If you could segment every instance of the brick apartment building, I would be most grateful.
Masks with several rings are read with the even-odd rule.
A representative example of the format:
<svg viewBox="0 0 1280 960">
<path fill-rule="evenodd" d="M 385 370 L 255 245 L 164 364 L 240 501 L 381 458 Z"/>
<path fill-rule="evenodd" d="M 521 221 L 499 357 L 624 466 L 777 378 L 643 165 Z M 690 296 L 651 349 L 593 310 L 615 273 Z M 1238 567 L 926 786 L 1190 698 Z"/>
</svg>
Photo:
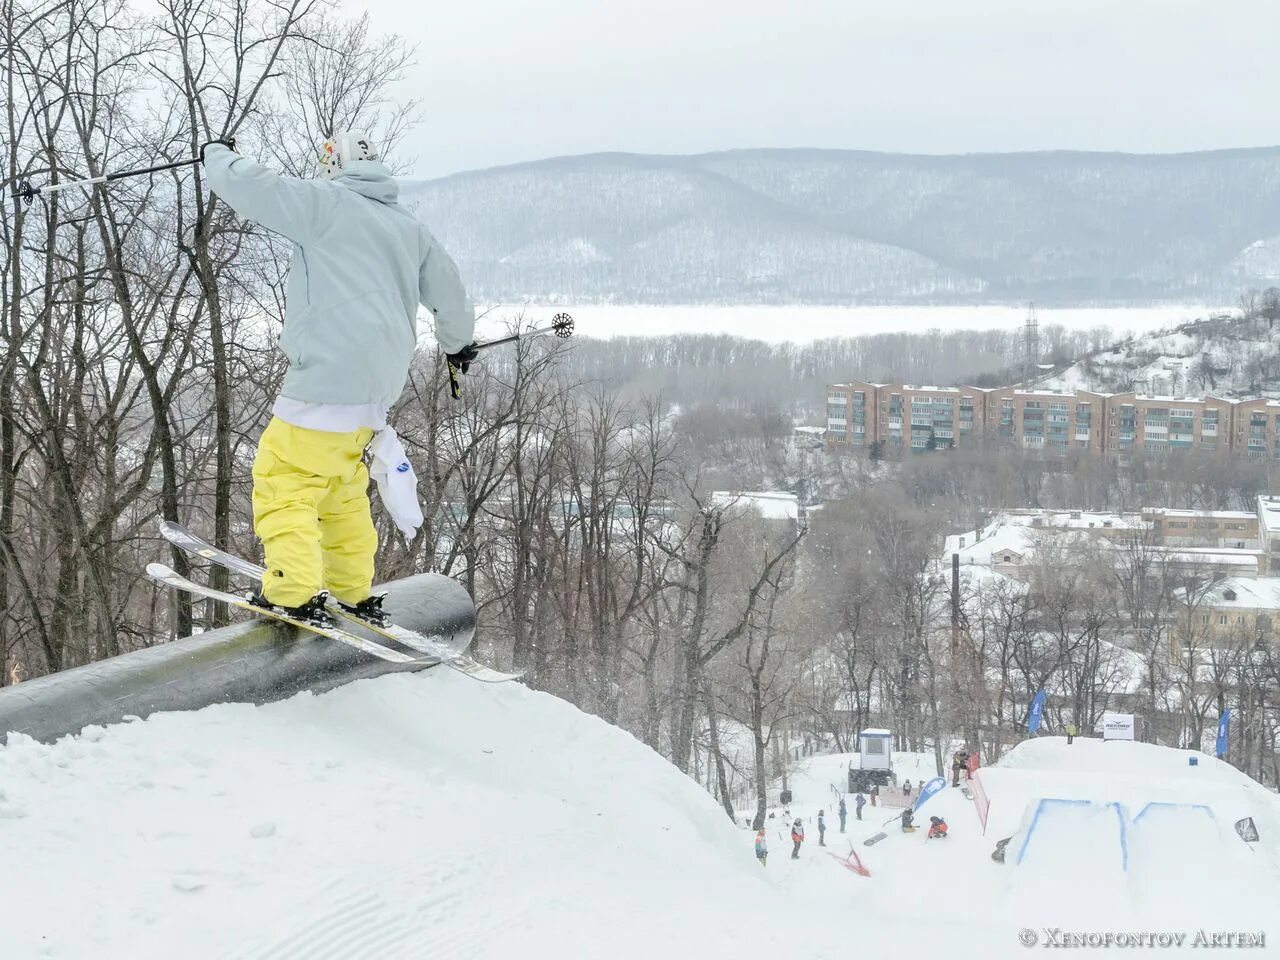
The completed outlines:
<svg viewBox="0 0 1280 960">
<path fill-rule="evenodd" d="M 1095 453 L 1140 450 L 1196 450 L 1209 453 L 1228 451 L 1257 458 L 1280 458 L 1280 401 L 1262 399 L 1235 401 L 1215 397 L 1183 398 L 1086 392 L 1061 392 L 1012 388 L 941 387 L 849 381 L 828 387 L 826 443 L 830 449 L 852 451 L 878 445 L 886 454 L 956 447 L 982 439 L 1010 442 L 1029 449 L 1086 449 Z"/>
</svg>

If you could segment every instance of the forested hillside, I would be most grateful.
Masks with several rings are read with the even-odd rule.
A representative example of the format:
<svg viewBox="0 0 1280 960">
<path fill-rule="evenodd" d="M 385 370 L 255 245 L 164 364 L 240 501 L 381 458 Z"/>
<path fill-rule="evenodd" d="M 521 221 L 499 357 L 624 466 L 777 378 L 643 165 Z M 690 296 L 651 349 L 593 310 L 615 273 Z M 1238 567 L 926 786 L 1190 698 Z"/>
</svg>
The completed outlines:
<svg viewBox="0 0 1280 960">
<path fill-rule="evenodd" d="M 659 303 L 793 303 L 960 302 L 1034 299 L 1043 303 L 1122 302 L 1218 297 L 1280 278 L 1280 147 L 1173 155 L 1060 153 L 923 156 L 811 150 L 750 150 L 694 156 L 590 155 L 480 171 L 410 186 L 424 216 L 457 256 L 478 299 L 493 302 L 541 300 Z"/>
</svg>

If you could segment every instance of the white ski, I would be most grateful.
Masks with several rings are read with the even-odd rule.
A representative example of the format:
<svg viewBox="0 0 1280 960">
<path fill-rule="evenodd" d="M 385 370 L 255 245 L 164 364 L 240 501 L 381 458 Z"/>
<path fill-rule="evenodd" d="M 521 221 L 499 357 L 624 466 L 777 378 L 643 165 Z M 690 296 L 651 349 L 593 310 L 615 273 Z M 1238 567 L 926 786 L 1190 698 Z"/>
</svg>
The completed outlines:
<svg viewBox="0 0 1280 960">
<path fill-rule="evenodd" d="M 468 656 L 461 650 L 415 631 L 394 624 L 384 627 L 369 622 L 345 610 L 331 598 L 327 609 L 342 618 L 382 637 L 423 653 L 472 678 L 482 682 L 497 683 L 518 679 L 523 673 L 505 673 L 486 666 Z M 179 524 L 163 520 L 159 523 L 161 535 L 172 544 L 193 555 L 224 567 L 233 572 L 251 580 L 260 582 L 266 571 L 261 565 L 222 550 L 192 533 Z"/>
<path fill-rule="evenodd" d="M 175 589 L 229 604 L 257 615 L 266 617 L 289 624 L 317 635 L 333 639 L 379 658 L 395 663 L 426 662 L 428 658 L 415 657 L 336 627 L 326 627 L 292 617 L 278 610 L 260 607 L 248 601 L 245 597 L 217 590 L 190 580 L 180 575 L 164 564 L 152 562 L 147 565 L 146 573 L 154 580 Z"/>
</svg>

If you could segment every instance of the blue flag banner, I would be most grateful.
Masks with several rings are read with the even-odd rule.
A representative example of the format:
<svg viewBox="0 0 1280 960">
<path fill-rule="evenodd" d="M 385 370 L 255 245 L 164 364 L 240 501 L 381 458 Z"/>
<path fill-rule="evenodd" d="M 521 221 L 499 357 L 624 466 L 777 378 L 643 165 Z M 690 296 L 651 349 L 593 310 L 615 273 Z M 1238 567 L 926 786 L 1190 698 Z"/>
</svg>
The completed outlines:
<svg viewBox="0 0 1280 960">
<path fill-rule="evenodd" d="M 1028 731 L 1033 734 L 1037 731 L 1041 721 L 1045 700 L 1045 691 L 1042 687 L 1036 694 L 1031 704 L 1027 724 Z"/>
<path fill-rule="evenodd" d="M 1228 750 L 1228 744 L 1230 721 L 1230 708 L 1225 708 L 1222 713 L 1219 720 L 1216 744 L 1216 753 L 1217 757 L 1224 758 Z"/>
<path fill-rule="evenodd" d="M 946 782 L 944 778 L 940 777 L 936 777 L 926 782 L 920 789 L 918 796 L 912 810 L 918 810 L 928 799 L 941 790 L 945 788 Z"/>
</svg>

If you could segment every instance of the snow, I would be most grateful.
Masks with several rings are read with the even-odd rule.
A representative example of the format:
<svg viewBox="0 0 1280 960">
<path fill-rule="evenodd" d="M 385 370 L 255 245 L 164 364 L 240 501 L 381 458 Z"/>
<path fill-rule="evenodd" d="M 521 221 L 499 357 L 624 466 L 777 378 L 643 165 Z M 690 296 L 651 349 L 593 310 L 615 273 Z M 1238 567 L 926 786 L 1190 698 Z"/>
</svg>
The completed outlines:
<svg viewBox="0 0 1280 960">
<path fill-rule="evenodd" d="M 663 336 L 694 333 L 732 335 L 775 343 L 788 342 L 805 343 L 826 338 L 938 330 L 1021 329 L 1026 321 L 1026 305 L 837 307 L 807 306 L 672 306 L 656 305 L 547 304 L 525 303 L 488 305 L 477 329 L 481 340 L 506 332 L 503 319 L 521 315 L 537 317 L 567 310 L 578 322 L 576 335 L 605 339 L 617 336 Z M 1126 308 L 1037 308 L 1041 329 L 1056 325 L 1075 331 L 1107 327 L 1116 338 L 1173 326 L 1206 315 L 1206 307 L 1192 304 Z"/>
<path fill-rule="evenodd" d="M 1200 564 L 1208 564 L 1218 566 L 1233 566 L 1257 570 L 1259 565 L 1259 555 L 1256 551 L 1240 550 L 1232 550 L 1224 548 L 1197 548 L 1186 547 L 1171 551 L 1161 551 L 1172 561 L 1189 565 Z"/>
<path fill-rule="evenodd" d="M 1227 520 L 1256 520 L 1256 513 L 1244 511 L 1225 511 L 1189 510 L 1166 508 L 1155 508 L 1152 513 L 1171 518 L 1189 518 Z"/>
<path fill-rule="evenodd" d="M 716 506 L 739 508 L 756 512 L 765 519 L 776 520 L 797 520 L 799 515 L 799 505 L 797 495 L 784 491 L 714 491 L 711 495 L 711 502 Z"/>
<path fill-rule="evenodd" d="M 1269 495 L 1261 495 L 1258 499 L 1258 508 L 1257 515 L 1264 528 L 1268 533 L 1280 531 L 1280 497 Z"/>
<path fill-rule="evenodd" d="M 797 764 L 789 779 L 796 800 L 768 821 L 769 865 L 756 864 L 743 810 L 734 825 L 703 790 L 629 735 L 552 697 L 516 685 L 486 686 L 442 670 L 385 677 L 265 706 L 227 705 L 86 731 L 49 747 L 16 735 L 0 753 L 0 887 L 6 958 L 229 957 L 265 960 L 448 958 L 698 957 L 843 959 L 864 953 L 969 957 L 1019 956 L 1018 930 L 1038 924 L 1220 930 L 1265 929 L 1279 894 L 1277 798 L 1230 767 L 1204 755 L 1132 743 L 1030 740 L 981 773 L 992 803 L 986 835 L 971 801 L 950 787 L 928 801 L 920 816 L 943 815 L 952 828 L 944 842 L 892 829 L 898 810 L 869 806 L 840 833 L 836 807 L 853 754 L 812 757 Z M 1059 856 L 1053 870 L 991 862 L 994 841 L 1016 831 L 1030 803 L 1046 796 L 1121 804 L 1136 824 L 1130 873 L 1105 875 L 1108 849 L 1062 820 L 1044 831 Z M 894 753 L 897 776 L 919 784 L 938 772 L 933 754 Z M 1248 849 L 1229 826 L 1241 815 L 1254 816 L 1264 842 Z M 801 817 L 808 835 L 799 859 L 791 860 L 786 817 Z M 870 877 L 845 868 L 851 850 L 859 853 Z M 818 846 L 817 811 L 827 813 L 826 849 Z M 860 842 L 883 828 L 890 835 L 870 848 Z M 1144 814 L 1151 802 L 1176 805 Z"/>
<path fill-rule="evenodd" d="M 1254 578 L 1237 577 L 1226 579 L 1215 584 L 1208 592 L 1203 601 L 1206 606 L 1213 608 L 1226 608 L 1280 610 L 1280 578 Z M 1227 599 L 1227 592 L 1233 592 L 1236 599 Z"/>
<path fill-rule="evenodd" d="M 760 928 L 758 918 L 776 902 L 744 839 L 704 791 L 627 734 L 544 694 L 515 685 L 489 686 L 441 670 L 356 683 L 320 696 L 304 695 L 269 706 L 227 705 L 92 731 L 48 747 L 18 736 L 0 752 L 0 801 L 10 813 L 0 821 L 0 895 L 6 955 L 17 958 L 196 957 L 268 958 L 581 957 L 600 955 L 603 943 L 612 957 L 707 956 L 777 957 L 793 942 L 809 957 L 835 957 L 823 939 Z"/>
</svg>

